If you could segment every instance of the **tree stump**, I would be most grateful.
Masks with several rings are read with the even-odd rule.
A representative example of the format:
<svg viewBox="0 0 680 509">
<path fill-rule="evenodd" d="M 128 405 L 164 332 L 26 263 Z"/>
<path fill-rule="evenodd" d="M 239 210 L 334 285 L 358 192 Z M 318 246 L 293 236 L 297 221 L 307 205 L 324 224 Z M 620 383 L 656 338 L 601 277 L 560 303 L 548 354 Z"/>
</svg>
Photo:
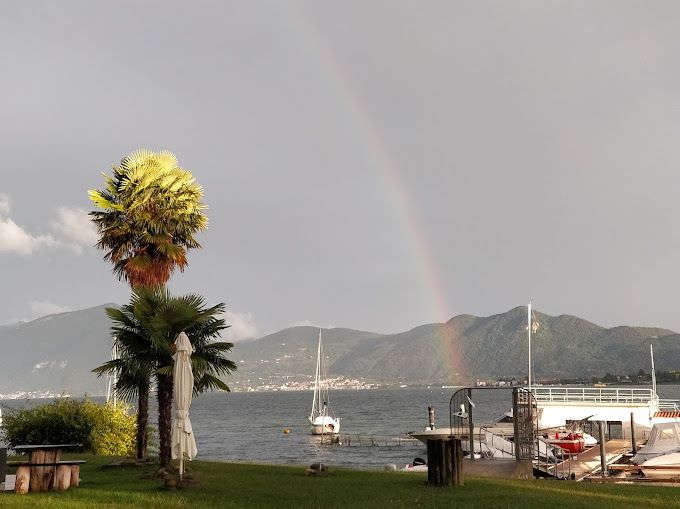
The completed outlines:
<svg viewBox="0 0 680 509">
<path fill-rule="evenodd" d="M 30 479 L 30 491 L 37 492 L 43 492 L 48 491 L 54 487 L 54 475 L 56 469 L 54 465 L 58 460 L 59 455 L 57 449 L 51 449 L 45 450 L 42 449 L 31 452 L 29 461 L 32 465 Z M 38 466 L 42 464 L 48 464 L 45 466 Z"/>
<path fill-rule="evenodd" d="M 58 491 L 65 491 L 69 489 L 71 482 L 72 466 L 68 465 L 60 465 L 56 467 L 56 471 L 54 485 L 54 489 Z"/>
<path fill-rule="evenodd" d="M 30 479 L 30 467 L 27 465 L 21 465 L 16 468 L 15 492 L 19 494 L 25 494 L 29 491 Z"/>
<path fill-rule="evenodd" d="M 71 465 L 70 468 L 70 485 L 71 487 L 75 487 L 79 486 L 80 478 L 79 471 L 80 473 L 80 465 Z"/>
</svg>

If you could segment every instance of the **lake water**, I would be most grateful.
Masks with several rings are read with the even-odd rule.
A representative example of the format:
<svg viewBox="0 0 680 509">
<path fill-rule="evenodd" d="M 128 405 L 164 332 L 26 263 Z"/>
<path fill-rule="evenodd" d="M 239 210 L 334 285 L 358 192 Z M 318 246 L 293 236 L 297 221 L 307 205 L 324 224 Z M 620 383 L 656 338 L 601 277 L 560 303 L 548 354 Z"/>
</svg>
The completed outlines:
<svg viewBox="0 0 680 509">
<path fill-rule="evenodd" d="M 307 465 L 320 461 L 330 465 L 366 469 L 381 469 L 387 464 L 405 465 L 418 456 L 426 456 L 425 447 L 419 442 L 405 441 L 400 445 L 388 446 L 385 437 L 394 437 L 399 444 L 398 438 L 408 432 L 423 429 L 428 423 L 427 407 L 433 405 L 436 411 L 435 422 L 440 427 L 448 426 L 449 401 L 456 389 L 428 388 L 402 388 L 398 389 L 352 390 L 333 391 L 330 397 L 332 410 L 341 418 L 341 437 L 350 436 L 350 445 L 321 445 L 319 438 L 309 435 L 308 415 L 311 407 L 312 392 L 208 393 L 195 398 L 192 405 L 191 416 L 199 452 L 198 459 L 237 462 L 250 462 Z M 495 419 L 511 408 L 511 390 L 473 390 L 476 422 L 487 422 Z M 680 397 L 680 386 L 658 386 L 660 398 L 676 399 Z M 3 407 L 23 406 L 35 402 L 3 401 Z M 359 436 L 363 437 L 362 446 L 356 446 Z"/>
<path fill-rule="evenodd" d="M 202 441 L 206 446 L 200 458 L 233 461 L 248 461 L 308 465 L 319 460 L 331 465 L 361 468 L 383 468 L 387 463 L 408 464 L 414 457 L 425 455 L 424 446 L 418 442 L 407 441 L 398 446 L 388 446 L 385 437 L 405 437 L 407 432 L 424 428 L 428 421 L 427 406 L 433 404 L 436 410 L 436 420 L 443 426 L 448 424 L 448 404 L 454 389 L 394 389 L 333 391 L 330 396 L 331 408 L 341 419 L 341 437 L 350 436 L 350 446 L 321 444 L 319 437 L 310 436 L 308 419 L 312 397 L 311 392 L 292 392 L 209 394 L 196 399 L 191 414 L 197 441 Z M 496 404 L 499 416 L 505 406 Z M 507 394 L 504 399 L 511 398 L 510 391 L 499 391 Z M 358 436 L 362 437 L 362 446 L 355 446 L 359 441 Z M 287 434 L 283 432 L 287 428 L 291 431 Z"/>
</svg>

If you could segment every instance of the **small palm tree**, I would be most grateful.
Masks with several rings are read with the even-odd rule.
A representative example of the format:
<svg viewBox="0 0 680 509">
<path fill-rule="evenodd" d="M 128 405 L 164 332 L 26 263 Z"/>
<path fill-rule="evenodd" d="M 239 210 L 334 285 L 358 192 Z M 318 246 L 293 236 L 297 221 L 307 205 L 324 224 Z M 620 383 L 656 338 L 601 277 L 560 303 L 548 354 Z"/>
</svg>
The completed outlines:
<svg viewBox="0 0 680 509">
<path fill-rule="evenodd" d="M 227 326 L 219 315 L 223 314 L 226 306 L 222 303 L 211 307 L 207 306 L 203 297 L 193 294 L 177 297 L 170 297 L 165 290 L 157 289 L 155 294 L 165 294 L 162 304 L 157 307 L 152 323 L 155 333 L 153 337 L 158 354 L 156 376 L 158 392 L 158 421 L 160 448 L 159 453 L 161 465 L 169 464 L 171 457 L 171 431 L 173 384 L 173 369 L 174 340 L 181 331 L 188 335 L 194 351 L 191 358 L 194 375 L 194 393 L 198 394 L 207 390 L 219 389 L 228 391 L 229 387 L 219 378 L 236 370 L 236 364 L 223 356 L 233 348 L 233 343 L 214 341 Z"/>
<path fill-rule="evenodd" d="M 180 332 L 186 332 L 194 349 L 191 359 L 194 372 L 194 392 L 198 394 L 210 390 L 218 389 L 228 391 L 229 387 L 219 378 L 236 369 L 236 364 L 224 356 L 233 347 L 232 343 L 214 341 L 227 326 L 220 316 L 225 310 L 225 304 L 208 307 L 203 297 L 193 294 L 177 297 L 172 297 L 164 287 L 152 289 L 141 287 L 134 289 L 131 302 L 120 310 L 107 311 L 115 324 L 112 329 L 121 353 L 119 360 L 110 361 L 95 369 L 100 374 L 116 371 L 120 374 L 116 388 L 121 397 L 142 397 L 141 388 L 145 379 L 147 396 L 150 376 L 156 377 L 159 408 L 158 422 L 160 446 L 159 456 L 162 465 L 169 464 L 171 457 L 171 422 L 173 378 L 172 372 L 174 347 L 174 340 Z M 138 450 L 145 437 L 140 438 L 140 430 L 145 429 L 147 422 L 141 422 L 138 413 Z"/>
<path fill-rule="evenodd" d="M 148 323 L 144 321 L 145 315 L 135 305 L 139 299 L 134 294 L 131 302 L 120 309 L 114 308 L 106 308 L 106 313 L 114 324 L 111 329 L 115 344 L 119 353 L 118 358 L 107 362 L 92 371 L 100 375 L 116 373 L 117 379 L 114 389 L 119 397 L 129 401 L 138 400 L 137 419 L 136 453 L 138 460 L 146 457 L 148 435 L 147 431 L 149 412 L 149 405 L 148 401 L 150 386 L 150 380 L 154 372 L 155 362 L 154 348 L 149 338 Z"/>
</svg>

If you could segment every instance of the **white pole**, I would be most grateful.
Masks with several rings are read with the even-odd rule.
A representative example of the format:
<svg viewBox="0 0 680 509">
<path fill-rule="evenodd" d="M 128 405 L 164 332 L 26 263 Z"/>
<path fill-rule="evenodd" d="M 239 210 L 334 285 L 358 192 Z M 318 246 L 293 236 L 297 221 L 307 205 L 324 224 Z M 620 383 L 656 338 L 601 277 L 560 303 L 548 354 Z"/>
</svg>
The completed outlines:
<svg viewBox="0 0 680 509">
<path fill-rule="evenodd" d="M 532 368 L 531 355 L 531 346 L 532 312 L 532 301 L 531 299 L 528 305 L 527 319 L 528 341 L 528 389 L 530 393 L 532 388 L 531 377 Z"/>
<path fill-rule="evenodd" d="M 115 388 L 117 384 L 117 378 L 118 380 L 117 372 L 114 372 L 112 382 L 114 390 L 113 395 L 113 404 L 114 410 L 117 406 L 117 395 L 115 391 Z M 114 342 L 114 343 L 112 347 L 113 350 L 112 355 L 113 359 L 117 360 L 119 358 L 118 345 Z"/>
<path fill-rule="evenodd" d="M 652 374 L 652 388 L 655 399 L 657 397 L 656 388 L 656 383 L 655 368 L 654 363 L 653 346 L 654 345 L 650 344 L 651 365 L 652 371 L 651 376 Z"/>
<path fill-rule="evenodd" d="M 108 375 L 107 380 L 107 404 L 113 403 L 112 404 L 115 409 L 117 405 L 117 397 L 115 389 L 117 382 L 117 372 L 114 371 Z M 110 360 L 118 360 L 118 349 L 114 337 L 112 344 L 111 351 Z"/>
<path fill-rule="evenodd" d="M 183 441 L 184 440 L 180 439 L 179 448 L 180 457 L 179 470 L 179 480 L 181 484 L 183 473 L 183 461 L 184 463 L 183 456 Z M 180 435 L 183 433 L 183 429 L 182 432 Z"/>
</svg>

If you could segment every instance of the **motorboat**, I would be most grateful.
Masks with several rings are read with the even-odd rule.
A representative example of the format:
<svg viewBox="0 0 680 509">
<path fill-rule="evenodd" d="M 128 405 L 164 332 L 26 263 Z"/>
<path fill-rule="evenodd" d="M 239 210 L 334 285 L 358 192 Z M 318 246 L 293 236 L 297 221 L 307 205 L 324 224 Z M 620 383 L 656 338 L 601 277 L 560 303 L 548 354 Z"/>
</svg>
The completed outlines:
<svg viewBox="0 0 680 509">
<path fill-rule="evenodd" d="M 569 453 L 574 454 L 581 453 L 585 448 L 586 441 L 582 433 L 567 431 L 559 431 L 550 435 L 545 439 L 547 443 L 556 446 Z"/>
<path fill-rule="evenodd" d="M 631 459 L 634 463 L 641 464 L 653 458 L 663 455 L 680 452 L 680 422 L 668 422 L 666 423 L 657 423 L 653 425 L 646 445 L 639 450 L 635 456 Z"/>
</svg>

